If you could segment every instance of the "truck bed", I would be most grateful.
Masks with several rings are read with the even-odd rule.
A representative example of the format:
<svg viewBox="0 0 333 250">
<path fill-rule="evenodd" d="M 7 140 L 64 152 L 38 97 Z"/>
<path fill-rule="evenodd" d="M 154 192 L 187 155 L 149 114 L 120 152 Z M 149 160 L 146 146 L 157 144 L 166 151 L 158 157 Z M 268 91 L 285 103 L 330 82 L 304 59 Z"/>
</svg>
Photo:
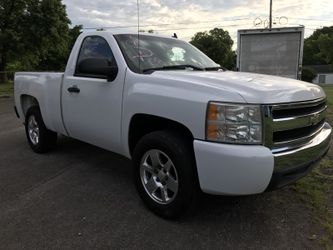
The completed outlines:
<svg viewBox="0 0 333 250">
<path fill-rule="evenodd" d="M 62 119 L 61 96 L 61 90 L 64 73 L 44 72 L 16 72 L 14 80 L 14 87 L 15 103 L 20 119 L 24 122 L 25 113 L 27 104 L 33 102 L 34 100 L 38 100 L 44 120 L 45 125 L 51 130 L 60 132 L 66 134 Z"/>
</svg>

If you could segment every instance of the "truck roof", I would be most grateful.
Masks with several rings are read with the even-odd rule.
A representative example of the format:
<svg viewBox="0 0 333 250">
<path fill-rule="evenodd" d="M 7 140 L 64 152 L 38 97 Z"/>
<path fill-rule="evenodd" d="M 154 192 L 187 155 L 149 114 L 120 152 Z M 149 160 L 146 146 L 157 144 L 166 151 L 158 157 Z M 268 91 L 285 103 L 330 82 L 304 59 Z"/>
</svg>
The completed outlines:
<svg viewBox="0 0 333 250">
<path fill-rule="evenodd" d="M 115 29 L 116 30 L 84 30 L 81 34 L 90 35 L 106 34 L 117 35 L 126 34 L 133 35 L 137 35 L 138 33 L 138 32 L 128 31 L 123 30 L 119 30 Z M 153 33 L 139 32 L 139 34 L 140 35 L 150 36 L 168 38 L 176 38 L 172 36 L 173 34 L 168 35 L 164 35 Z"/>
</svg>

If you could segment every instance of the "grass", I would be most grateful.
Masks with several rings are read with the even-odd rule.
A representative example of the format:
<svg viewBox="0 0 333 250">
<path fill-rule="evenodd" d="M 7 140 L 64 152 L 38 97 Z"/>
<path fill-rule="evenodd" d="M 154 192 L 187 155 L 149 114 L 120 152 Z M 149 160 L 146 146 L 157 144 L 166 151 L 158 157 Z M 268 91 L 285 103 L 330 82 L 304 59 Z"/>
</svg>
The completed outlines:
<svg viewBox="0 0 333 250">
<path fill-rule="evenodd" d="M 294 184 L 293 188 L 297 193 L 302 202 L 313 211 L 316 220 L 322 225 L 325 230 L 325 234 L 321 236 L 320 241 L 327 249 L 332 249 L 333 231 L 333 219 L 332 215 L 329 210 L 329 203 L 328 196 L 332 189 L 332 181 L 333 175 L 323 174 L 323 170 L 328 168 L 332 168 L 332 161 L 326 158 L 314 169 L 314 170 L 310 175 L 300 180 Z"/>
<path fill-rule="evenodd" d="M 9 97 L 13 96 L 14 89 L 14 85 L 13 82 L 10 81 L 6 83 L 0 83 L 0 97 Z"/>
<path fill-rule="evenodd" d="M 311 174 L 295 183 L 293 187 L 302 201 L 304 203 L 313 211 L 316 219 L 324 228 L 326 232 L 320 239 L 320 242 L 324 245 L 326 249 L 333 249 L 333 216 L 332 212 L 333 196 L 329 196 L 333 191 L 333 149 L 331 148 L 327 155 L 313 171 Z M 333 120 L 333 86 L 323 86 L 327 96 L 328 104 L 327 120 L 332 124 Z"/>
</svg>

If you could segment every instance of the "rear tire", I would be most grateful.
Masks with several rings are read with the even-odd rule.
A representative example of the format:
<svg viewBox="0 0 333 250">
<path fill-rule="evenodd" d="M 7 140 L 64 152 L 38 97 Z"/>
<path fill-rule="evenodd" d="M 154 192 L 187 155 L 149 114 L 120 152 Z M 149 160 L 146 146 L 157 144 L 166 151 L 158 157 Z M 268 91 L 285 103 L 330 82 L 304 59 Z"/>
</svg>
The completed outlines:
<svg viewBox="0 0 333 250">
<path fill-rule="evenodd" d="M 25 129 L 28 142 L 33 151 L 37 153 L 45 153 L 52 149 L 56 146 L 57 137 L 57 133 L 54 132 L 47 129 L 43 121 L 42 116 L 40 110 L 38 106 L 33 106 L 28 109 L 25 119 Z"/>
<path fill-rule="evenodd" d="M 178 218 L 195 205 L 199 191 L 194 156 L 191 143 L 181 138 L 181 134 L 168 131 L 157 131 L 146 135 L 139 141 L 135 148 L 133 158 L 135 183 L 139 194 L 146 206 L 157 215 L 169 219 Z"/>
</svg>

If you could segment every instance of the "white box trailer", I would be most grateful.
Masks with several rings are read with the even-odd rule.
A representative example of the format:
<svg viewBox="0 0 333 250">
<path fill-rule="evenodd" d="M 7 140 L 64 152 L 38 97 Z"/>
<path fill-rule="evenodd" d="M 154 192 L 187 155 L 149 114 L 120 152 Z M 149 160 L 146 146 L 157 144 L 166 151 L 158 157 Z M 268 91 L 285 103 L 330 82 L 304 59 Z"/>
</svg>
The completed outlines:
<svg viewBox="0 0 333 250">
<path fill-rule="evenodd" d="M 297 27 L 278 28 L 268 29 L 250 29 L 238 30 L 237 59 L 237 67 L 239 71 L 246 72 L 250 72 L 281 76 L 290 78 L 299 79 L 301 75 L 302 60 L 303 56 L 304 32 L 304 26 Z"/>
</svg>

